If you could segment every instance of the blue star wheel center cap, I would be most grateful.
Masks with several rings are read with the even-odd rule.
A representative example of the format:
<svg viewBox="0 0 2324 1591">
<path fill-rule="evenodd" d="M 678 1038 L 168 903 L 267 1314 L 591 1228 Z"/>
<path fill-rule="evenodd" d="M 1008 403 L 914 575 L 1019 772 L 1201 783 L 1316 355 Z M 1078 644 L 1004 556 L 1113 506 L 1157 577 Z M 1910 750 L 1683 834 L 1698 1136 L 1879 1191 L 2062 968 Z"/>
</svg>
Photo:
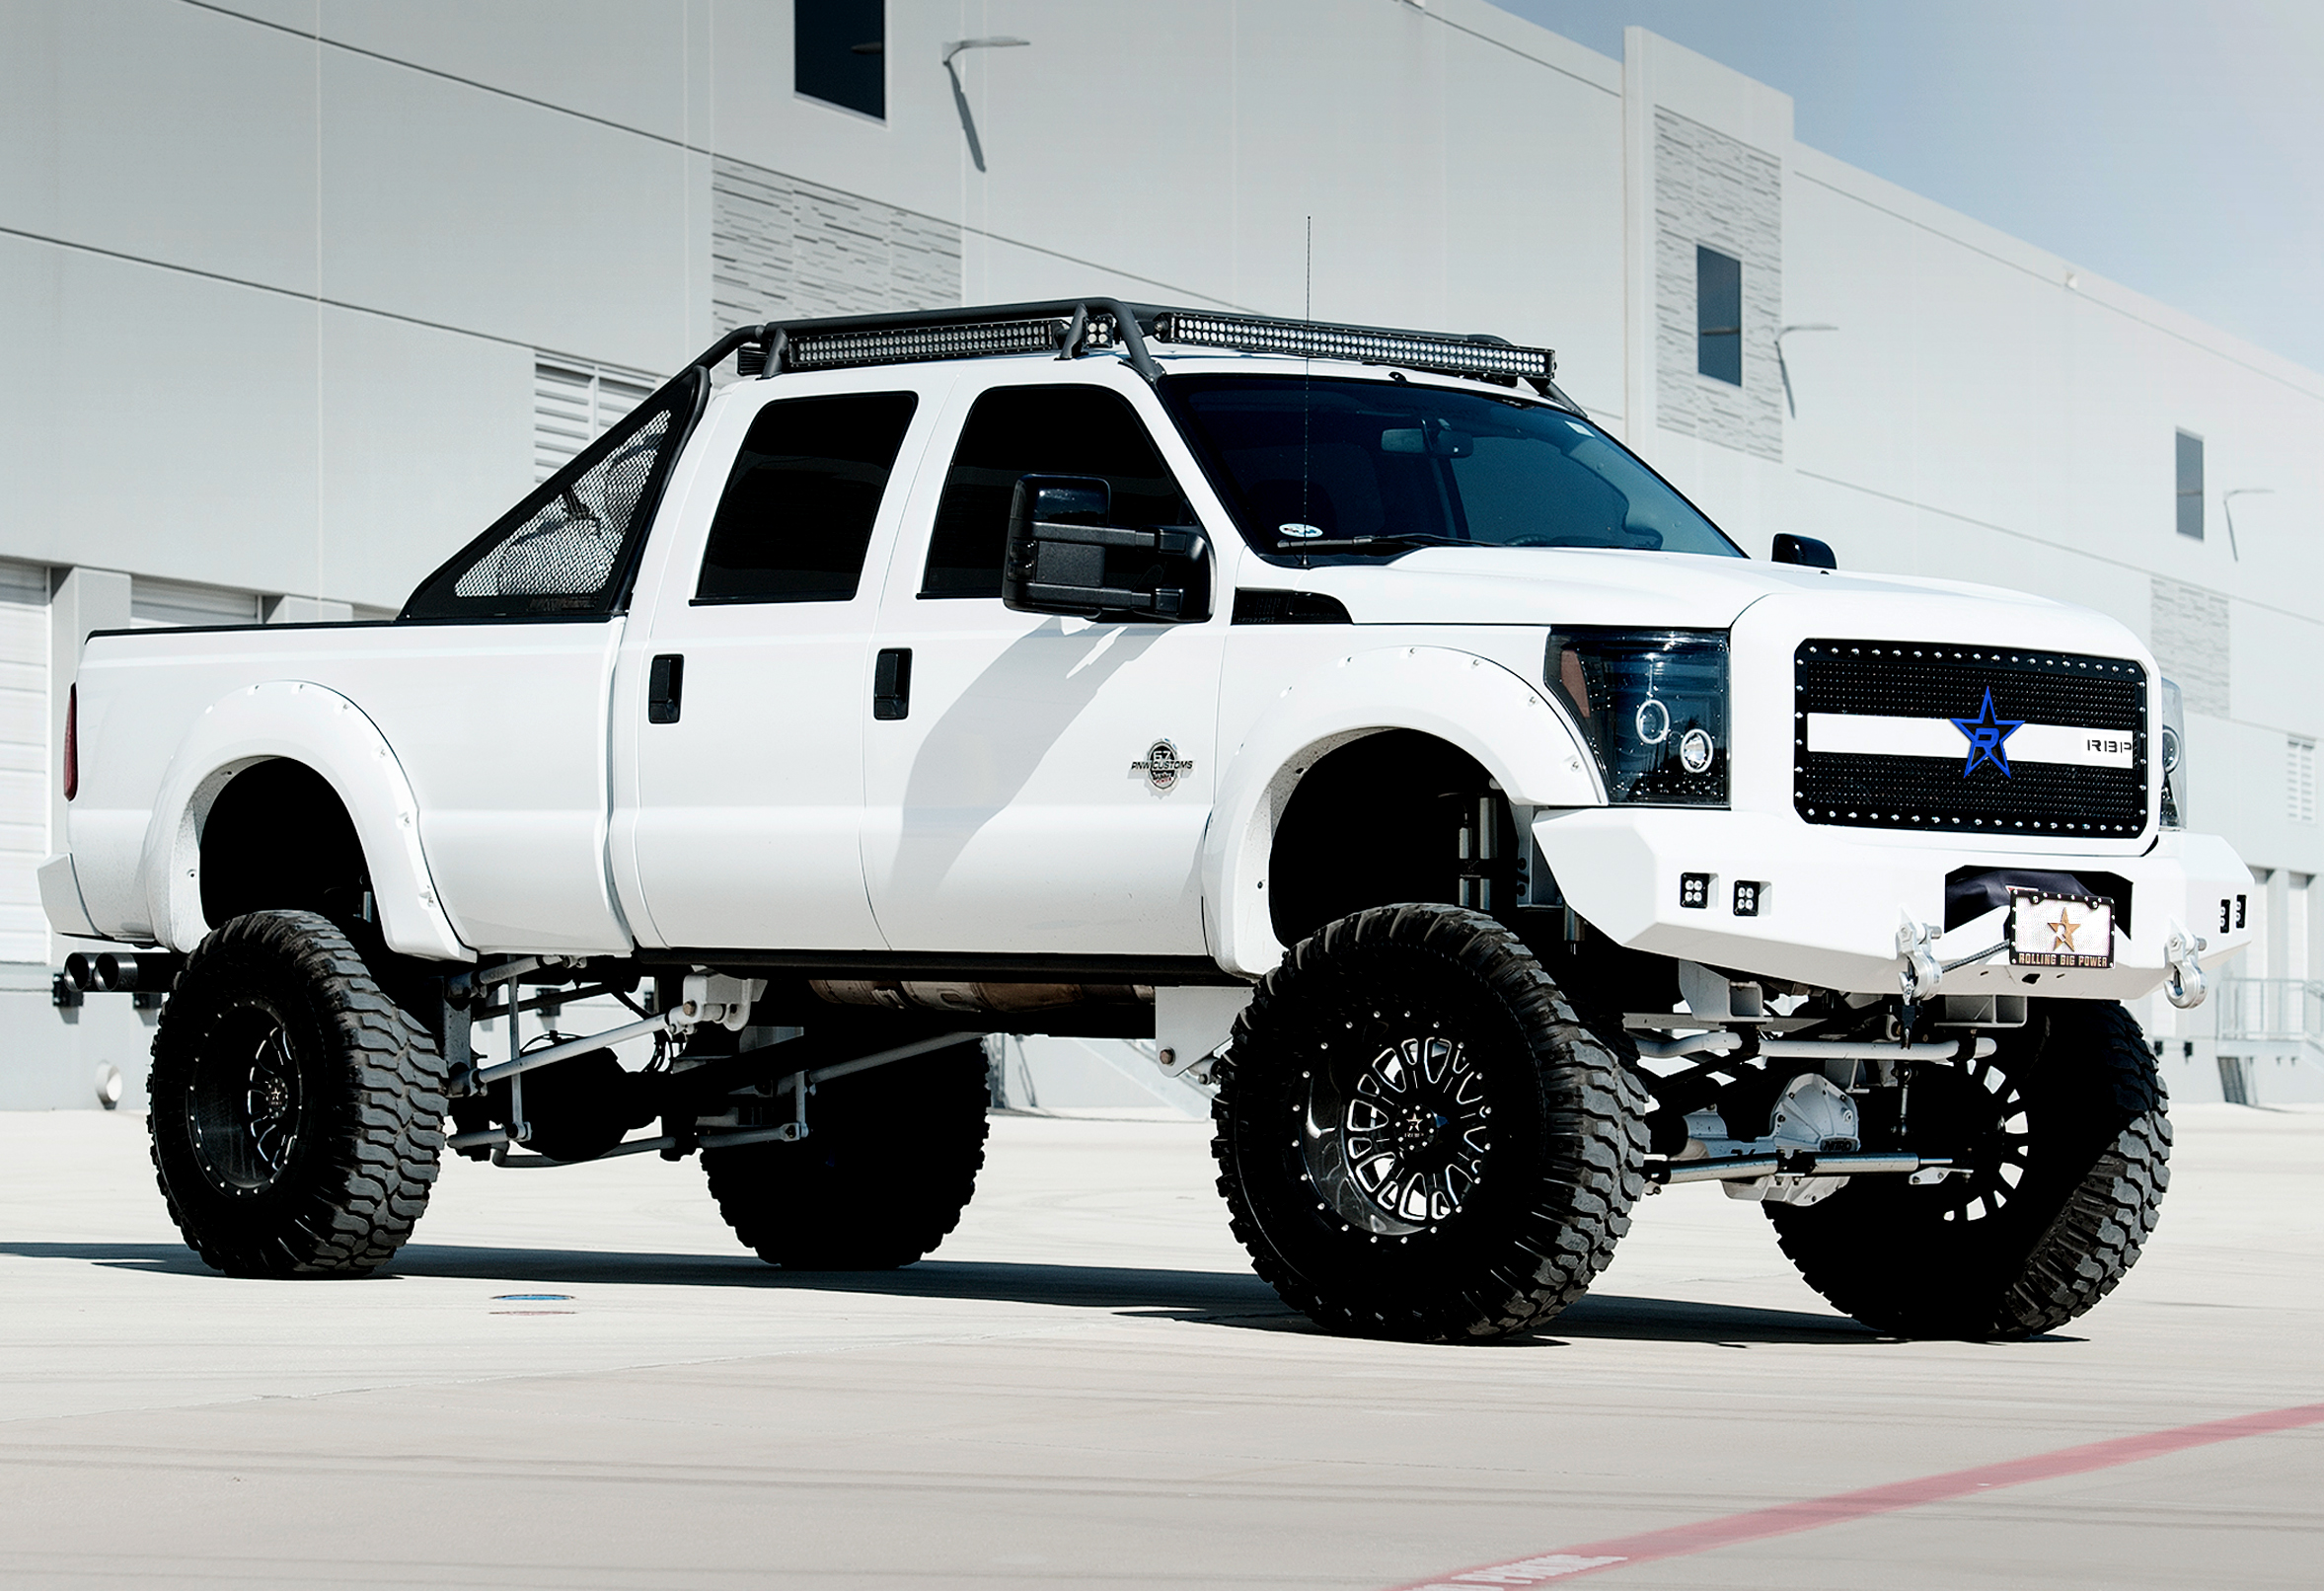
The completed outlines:
<svg viewBox="0 0 2324 1591">
<path fill-rule="evenodd" d="M 2024 722 L 1996 718 L 1990 687 L 1985 690 L 1981 712 L 1976 719 L 1953 719 L 1949 720 L 1968 738 L 1968 749 L 1963 774 L 1964 779 L 1974 774 L 1982 763 L 1988 762 L 2006 778 L 2012 776 L 2006 750 L 2006 741 Z"/>
</svg>

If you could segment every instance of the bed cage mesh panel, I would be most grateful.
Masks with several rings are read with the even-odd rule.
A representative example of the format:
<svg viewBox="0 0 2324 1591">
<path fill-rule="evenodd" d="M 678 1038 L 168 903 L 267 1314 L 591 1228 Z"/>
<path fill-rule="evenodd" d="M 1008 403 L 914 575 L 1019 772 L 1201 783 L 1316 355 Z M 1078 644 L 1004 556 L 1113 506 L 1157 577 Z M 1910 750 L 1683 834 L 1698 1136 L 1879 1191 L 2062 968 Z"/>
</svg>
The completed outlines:
<svg viewBox="0 0 2324 1591">
<path fill-rule="evenodd" d="M 700 409 L 703 373 L 693 369 L 641 404 L 415 589 L 401 616 L 408 619 L 478 618 L 604 614 L 614 611 L 624 595 L 632 566 L 654 514 L 669 469 Z"/>
</svg>

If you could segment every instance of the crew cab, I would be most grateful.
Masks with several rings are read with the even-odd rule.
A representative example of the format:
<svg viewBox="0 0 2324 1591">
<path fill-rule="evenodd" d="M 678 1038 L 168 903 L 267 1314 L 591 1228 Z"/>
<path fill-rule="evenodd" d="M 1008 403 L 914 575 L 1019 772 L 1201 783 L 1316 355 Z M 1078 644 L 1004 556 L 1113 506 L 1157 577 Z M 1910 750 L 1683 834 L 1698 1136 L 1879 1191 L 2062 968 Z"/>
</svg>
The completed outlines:
<svg viewBox="0 0 2324 1591">
<path fill-rule="evenodd" d="M 1844 571 L 1804 536 L 1755 560 L 1557 388 L 1550 352 L 1497 341 L 1087 301 L 752 326 L 731 334 L 420 583 L 394 622 L 98 634 L 86 644 L 67 727 L 68 845 L 40 872 L 52 926 L 121 947 L 76 968 L 84 983 L 168 987 L 150 1082 L 155 1163 L 175 1219 L 203 1257 L 233 1274 L 362 1272 L 387 1262 L 420 1214 L 442 1148 L 520 1165 L 700 1152 L 726 1218 L 771 1262 L 810 1267 L 905 1264 L 938 1244 L 971 1194 L 984 1137 L 986 1033 L 1153 1036 L 1163 1068 L 1215 1093 L 1222 1190 L 1260 1274 L 1333 1330 L 1463 1339 L 1538 1325 L 1586 1289 L 1650 1188 L 1703 1180 L 1763 1203 L 1805 1275 L 1849 1314 L 1908 1334 L 2023 1335 L 2086 1310 L 2132 1263 L 2161 1197 L 2169 1129 L 2150 1054 L 2121 1003 L 2162 987 L 2186 1005 L 2249 936 L 2250 875 L 2224 841 L 2188 830 L 2176 696 L 2136 635 L 2104 615 L 1988 586 Z M 568 1036 L 555 1023 L 589 997 L 633 1008 L 615 1028 Z"/>
</svg>

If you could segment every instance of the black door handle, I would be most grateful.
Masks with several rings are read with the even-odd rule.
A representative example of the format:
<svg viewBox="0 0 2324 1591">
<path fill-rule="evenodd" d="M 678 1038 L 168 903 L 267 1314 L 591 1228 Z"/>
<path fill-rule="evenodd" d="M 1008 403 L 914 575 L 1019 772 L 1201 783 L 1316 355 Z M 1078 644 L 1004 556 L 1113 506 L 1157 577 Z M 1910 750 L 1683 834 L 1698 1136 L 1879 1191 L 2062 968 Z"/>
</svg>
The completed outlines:
<svg viewBox="0 0 2324 1591">
<path fill-rule="evenodd" d="M 911 648 L 885 648 L 876 653 L 872 704 L 874 720 L 891 720 L 907 719 L 909 710 L 912 655 Z"/>
<path fill-rule="evenodd" d="M 653 657 L 650 667 L 647 699 L 648 722 L 661 723 L 677 722 L 680 719 L 683 683 L 684 657 L 678 654 L 664 654 Z"/>
</svg>

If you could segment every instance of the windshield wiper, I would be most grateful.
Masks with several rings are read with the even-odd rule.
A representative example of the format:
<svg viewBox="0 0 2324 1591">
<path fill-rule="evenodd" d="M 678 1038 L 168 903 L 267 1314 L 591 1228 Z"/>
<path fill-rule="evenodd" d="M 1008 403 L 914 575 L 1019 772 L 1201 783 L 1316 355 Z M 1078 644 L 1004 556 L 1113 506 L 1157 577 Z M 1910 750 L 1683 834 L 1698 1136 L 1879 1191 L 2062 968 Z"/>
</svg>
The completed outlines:
<svg viewBox="0 0 2324 1591">
<path fill-rule="evenodd" d="M 1308 539 L 1278 538 L 1277 552 L 1347 551 L 1365 551 L 1427 546 L 1480 546 L 1472 540 L 1426 533 L 1391 533 L 1351 538 Z"/>
</svg>

